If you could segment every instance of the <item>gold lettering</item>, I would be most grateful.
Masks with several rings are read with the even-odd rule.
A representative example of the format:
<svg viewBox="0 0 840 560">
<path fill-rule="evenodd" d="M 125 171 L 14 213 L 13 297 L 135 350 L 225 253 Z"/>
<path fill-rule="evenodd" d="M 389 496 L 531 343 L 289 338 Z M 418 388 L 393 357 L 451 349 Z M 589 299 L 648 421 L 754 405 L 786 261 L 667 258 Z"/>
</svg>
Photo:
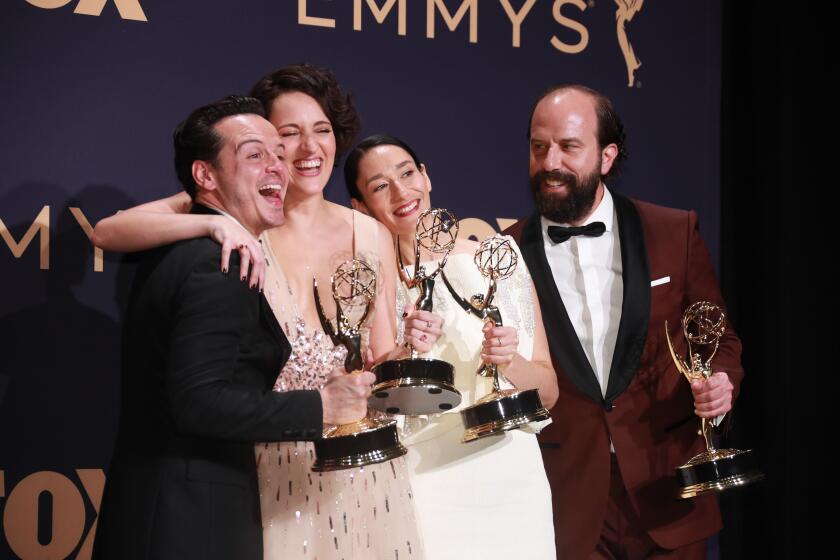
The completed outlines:
<svg viewBox="0 0 840 560">
<path fill-rule="evenodd" d="M 503 231 L 514 224 L 518 221 L 517 219 L 501 218 L 497 218 L 497 222 L 500 231 Z"/>
<path fill-rule="evenodd" d="M 79 477 L 91 503 L 97 516 L 98 515 L 105 482 L 105 477 L 104 472 L 100 469 L 77 469 L 76 472 Z M 93 522 L 75 560 L 90 560 L 92 553 L 92 548 L 97 526 L 97 520 L 95 517 Z"/>
<path fill-rule="evenodd" d="M 480 242 L 496 233 L 492 225 L 483 220 L 476 218 L 464 218 L 459 221 L 459 235 L 465 238 L 470 238 Z"/>
<path fill-rule="evenodd" d="M 470 11 L 469 30 L 469 42 L 473 43 L 477 43 L 478 25 L 478 5 L 477 0 L 463 0 L 461 5 L 454 16 L 451 15 L 443 0 L 427 0 L 427 30 L 426 34 L 427 38 L 435 38 L 435 12 L 438 11 L 442 16 L 449 30 L 454 31 L 468 10 Z"/>
<path fill-rule="evenodd" d="M 513 26 L 512 46 L 516 48 L 520 47 L 520 41 L 521 23 L 528 14 L 535 4 L 536 0 L 528 0 L 524 3 L 519 12 L 515 12 L 511 5 L 509 0 L 500 0 L 503 7 Z"/>
<path fill-rule="evenodd" d="M 122 19 L 141 21 L 148 21 L 144 12 L 138 0 L 113 0 Z M 84 15 L 99 16 L 108 0 L 80 0 L 73 13 Z"/>
<path fill-rule="evenodd" d="M 62 7 L 68 4 L 72 0 L 25 0 L 30 4 L 37 7 L 45 9 L 54 9 Z"/>
<path fill-rule="evenodd" d="M 387 0 L 380 9 L 375 0 L 366 0 L 367 5 L 377 22 L 377 23 L 382 24 L 389 13 L 392 9 L 397 0 Z M 398 35 L 406 36 L 406 9 L 405 0 L 398 0 Z M 354 0 L 354 12 L 353 29 L 360 32 L 362 28 L 362 0 Z"/>
<path fill-rule="evenodd" d="M 83 230 L 89 240 L 92 240 L 93 228 L 85 216 L 80 208 L 74 207 L 69 207 L 70 211 Z M 102 272 L 104 268 L 104 253 L 101 248 L 94 246 L 94 272 Z"/>
<path fill-rule="evenodd" d="M 553 7 L 553 16 L 556 21 L 568 28 L 578 32 L 581 38 L 577 44 L 571 45 L 566 44 L 559 40 L 556 36 L 552 36 L 550 42 L 556 49 L 569 54 L 575 54 L 584 50 L 588 44 L 589 37 L 588 30 L 580 23 L 562 15 L 561 10 L 564 4 L 572 4 L 583 12 L 587 6 L 584 0 L 555 0 Z"/>
<path fill-rule="evenodd" d="M 50 217 L 49 206 L 45 205 L 41 210 L 19 243 L 15 241 L 13 237 L 1 219 L 0 220 L 0 235 L 9 247 L 15 258 L 20 258 L 23 253 L 27 248 L 36 234 L 40 234 L 40 269 L 45 270 L 49 269 L 49 225 Z"/>
<path fill-rule="evenodd" d="M 60 473 L 48 471 L 41 471 L 29 475 L 14 487 L 8 496 L 3 514 L 3 524 L 6 538 L 10 549 L 20 558 L 66 558 L 76 547 L 83 534 L 85 523 L 85 507 L 83 498 L 76 485 Z M 51 541 L 46 544 L 41 544 L 38 539 L 38 504 L 40 495 L 45 492 L 50 493 L 52 498 Z"/>
<path fill-rule="evenodd" d="M 334 19 L 311 16 L 307 15 L 307 0 L 298 0 L 298 24 L 307 25 L 331 28 L 335 28 L 336 24 Z"/>
</svg>

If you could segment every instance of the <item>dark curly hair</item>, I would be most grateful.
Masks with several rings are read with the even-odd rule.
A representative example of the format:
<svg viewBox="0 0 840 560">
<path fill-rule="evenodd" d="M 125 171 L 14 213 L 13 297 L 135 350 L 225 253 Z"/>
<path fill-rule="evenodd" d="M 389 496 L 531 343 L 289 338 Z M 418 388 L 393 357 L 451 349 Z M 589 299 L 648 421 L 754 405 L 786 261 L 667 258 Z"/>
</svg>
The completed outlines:
<svg viewBox="0 0 840 560">
<path fill-rule="evenodd" d="M 306 64 L 299 64 L 286 66 L 261 78 L 252 88 L 250 95 L 262 103 L 266 113 L 270 117 L 272 104 L 281 94 L 289 92 L 300 92 L 310 96 L 316 100 L 331 123 L 336 140 L 336 162 L 345 151 L 353 142 L 361 127 L 360 120 L 352 101 L 351 95 L 342 91 L 334 74 L 328 69 Z"/>
<path fill-rule="evenodd" d="M 544 91 L 534 103 L 532 107 L 528 124 L 527 137 L 530 139 L 532 121 L 534 112 L 540 101 L 557 92 L 568 90 L 574 90 L 591 96 L 595 103 L 595 110 L 598 123 L 597 135 L 600 149 L 614 142 L 618 148 L 618 152 L 608 173 L 604 175 L 604 179 L 614 178 L 620 175 L 622 164 L 628 157 L 625 128 L 610 99 L 596 90 L 580 84 L 564 83 L 552 87 Z"/>
<path fill-rule="evenodd" d="M 255 98 L 231 95 L 213 103 L 201 107 L 195 110 L 182 122 L 177 126 L 173 134 L 176 174 L 186 192 L 194 199 L 196 195 L 197 186 L 192 175 L 192 167 L 194 160 L 209 161 L 216 165 L 216 159 L 224 141 L 215 128 L 215 124 L 227 117 L 242 114 L 253 114 L 264 117 L 263 105 Z"/>
</svg>

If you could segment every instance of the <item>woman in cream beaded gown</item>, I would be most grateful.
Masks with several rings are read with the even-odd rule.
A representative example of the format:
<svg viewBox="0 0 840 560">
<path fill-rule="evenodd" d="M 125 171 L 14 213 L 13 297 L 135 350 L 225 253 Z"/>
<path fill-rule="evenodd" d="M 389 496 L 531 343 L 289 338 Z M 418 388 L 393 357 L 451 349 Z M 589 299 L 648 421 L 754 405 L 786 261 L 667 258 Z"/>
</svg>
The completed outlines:
<svg viewBox="0 0 840 560">
<path fill-rule="evenodd" d="M 365 467 L 325 473 L 312 473 L 310 467 L 314 459 L 313 443 L 307 442 L 275 442 L 257 445 L 257 461 L 264 526 L 265 558 L 270 559 L 295 558 L 345 558 L 349 559 L 422 558 L 422 544 L 416 535 L 411 492 L 406 475 L 405 457 Z M 277 243 L 263 243 L 268 260 L 265 283 L 265 294 L 292 346 L 292 354 L 280 373 L 275 388 L 280 391 L 321 387 L 333 369 L 342 365 L 346 352 L 343 347 L 334 347 L 311 310 L 312 302 L 301 303 L 284 273 L 280 257 L 271 249 Z M 377 252 L 378 223 L 354 211 L 351 216 L 354 249 L 350 254 L 333 254 L 320 283 L 322 304 L 330 304 L 328 273 L 350 258 L 360 258 L 376 269 L 381 269 Z M 298 286 L 311 300 L 311 285 Z M 365 327 L 362 332 L 364 345 L 371 329 Z M 305 317 L 301 309 L 309 307 Z"/>
<path fill-rule="evenodd" d="M 464 398 L 456 410 L 433 416 L 406 418 L 403 425 L 403 441 L 409 448 L 408 460 L 415 502 L 428 556 L 437 559 L 510 559 L 546 560 L 555 558 L 551 496 L 535 434 L 541 426 L 532 426 L 461 444 L 464 428 L 458 411 L 492 391 L 492 379 L 475 375 L 481 361 L 497 363 L 504 375 L 520 389 L 537 388 L 544 405 L 550 409 L 558 397 L 557 381 L 550 360 L 538 302 L 522 258 L 512 278 L 500 281 L 494 303 L 499 307 L 505 327 L 494 327 L 465 312 L 455 302 L 440 279 L 435 284 L 433 294 L 434 314 L 444 319 L 439 338 L 414 323 L 400 326 L 400 339 L 409 341 L 419 350 L 455 365 L 455 385 Z M 363 140 L 350 154 L 345 165 L 345 179 L 355 208 L 374 216 L 399 238 L 402 256 L 414 256 L 412 242 L 418 215 L 430 206 L 431 183 L 424 166 L 410 147 L 394 137 L 379 135 Z M 465 298 L 487 291 L 487 282 L 472 262 L 477 243 L 460 240 L 450 255 L 444 271 L 455 290 Z M 396 311 L 410 310 L 418 294 L 399 283 Z M 434 269 L 433 256 L 420 255 L 426 270 Z"/>
<path fill-rule="evenodd" d="M 275 390 L 317 388 L 343 360 L 343 349 L 336 349 L 322 331 L 314 306 L 312 279 L 317 278 L 328 317 L 336 314 L 329 292 L 330 277 L 338 265 L 354 257 L 365 259 L 378 273 L 378 293 L 362 338 L 374 358 L 397 357 L 400 351 L 395 350 L 395 268 L 390 233 L 367 216 L 324 200 L 323 192 L 337 157 L 358 131 L 358 118 L 348 96 L 342 93 L 331 72 L 306 65 L 285 67 L 259 80 L 251 94 L 262 101 L 269 119 L 282 137 L 291 180 L 284 202 L 287 224 L 266 232 L 258 242 L 220 216 L 183 215 L 191 203 L 186 195 L 178 195 L 112 216 L 97 225 L 96 239 L 108 250 L 137 250 L 192 237 L 209 235 L 223 244 L 223 270 L 228 252 L 238 249 L 243 258 L 258 264 L 250 282 L 255 285 L 264 277 L 265 295 L 292 346 L 292 355 L 278 377 Z M 257 444 L 255 452 L 261 495 L 266 560 L 288 559 L 349 560 L 421 559 L 425 557 L 415 517 L 405 457 L 366 467 L 323 473 L 312 473 L 313 448 L 311 442 Z"/>
</svg>

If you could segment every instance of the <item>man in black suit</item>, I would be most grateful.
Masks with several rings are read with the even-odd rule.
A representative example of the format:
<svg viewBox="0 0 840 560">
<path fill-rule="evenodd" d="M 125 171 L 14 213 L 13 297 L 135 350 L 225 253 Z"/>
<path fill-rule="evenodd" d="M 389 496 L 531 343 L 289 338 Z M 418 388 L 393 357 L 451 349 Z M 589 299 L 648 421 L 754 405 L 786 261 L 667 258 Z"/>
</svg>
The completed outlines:
<svg viewBox="0 0 840 560">
<path fill-rule="evenodd" d="M 124 329 L 120 427 L 99 516 L 94 559 L 262 559 L 262 535 L 253 443 L 257 441 L 312 440 L 321 436 L 323 423 L 342 423 L 363 417 L 372 374 L 334 375 L 321 391 L 271 392 L 273 383 L 291 349 L 264 297 L 242 281 L 237 255 L 233 255 L 228 274 L 219 271 L 220 247 L 208 238 L 179 242 L 148 252 L 138 269 L 129 302 Z M 282 143 L 276 130 L 264 117 L 260 103 L 252 98 L 230 97 L 194 111 L 175 131 L 175 163 L 180 181 L 195 201 L 193 213 L 220 213 L 241 224 L 255 236 L 284 222 L 283 198 L 289 175 L 282 161 Z"/>
</svg>

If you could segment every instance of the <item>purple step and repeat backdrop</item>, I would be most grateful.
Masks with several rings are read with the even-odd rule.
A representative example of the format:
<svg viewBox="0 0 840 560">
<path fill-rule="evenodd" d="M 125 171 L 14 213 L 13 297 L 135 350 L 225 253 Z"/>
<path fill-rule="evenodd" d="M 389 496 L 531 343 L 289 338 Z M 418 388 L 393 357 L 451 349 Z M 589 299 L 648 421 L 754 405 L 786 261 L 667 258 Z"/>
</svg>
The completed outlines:
<svg viewBox="0 0 840 560">
<path fill-rule="evenodd" d="M 705 237 L 716 256 L 719 234 L 720 1 L 673 0 L 201 0 L 4 0 L 0 9 L 0 283 L 0 515 L 2 519 L 0 558 L 89 558 L 99 502 L 117 420 L 121 314 L 132 273 L 132 261 L 94 248 L 89 240 L 92 223 L 120 209 L 179 190 L 172 167 L 171 130 L 192 108 L 230 93 L 245 93 L 259 76 L 287 63 L 307 62 L 330 67 L 354 96 L 363 119 L 363 135 L 384 131 L 407 139 L 427 163 L 434 186 L 434 203 L 462 216 L 462 230 L 482 238 L 533 209 L 528 191 L 526 126 L 533 101 L 546 86 L 563 81 L 581 82 L 609 94 L 626 122 L 631 156 L 623 176 L 615 186 L 628 195 L 700 212 Z M 348 202 L 339 173 L 335 173 L 326 193 L 332 201 Z"/>
</svg>

